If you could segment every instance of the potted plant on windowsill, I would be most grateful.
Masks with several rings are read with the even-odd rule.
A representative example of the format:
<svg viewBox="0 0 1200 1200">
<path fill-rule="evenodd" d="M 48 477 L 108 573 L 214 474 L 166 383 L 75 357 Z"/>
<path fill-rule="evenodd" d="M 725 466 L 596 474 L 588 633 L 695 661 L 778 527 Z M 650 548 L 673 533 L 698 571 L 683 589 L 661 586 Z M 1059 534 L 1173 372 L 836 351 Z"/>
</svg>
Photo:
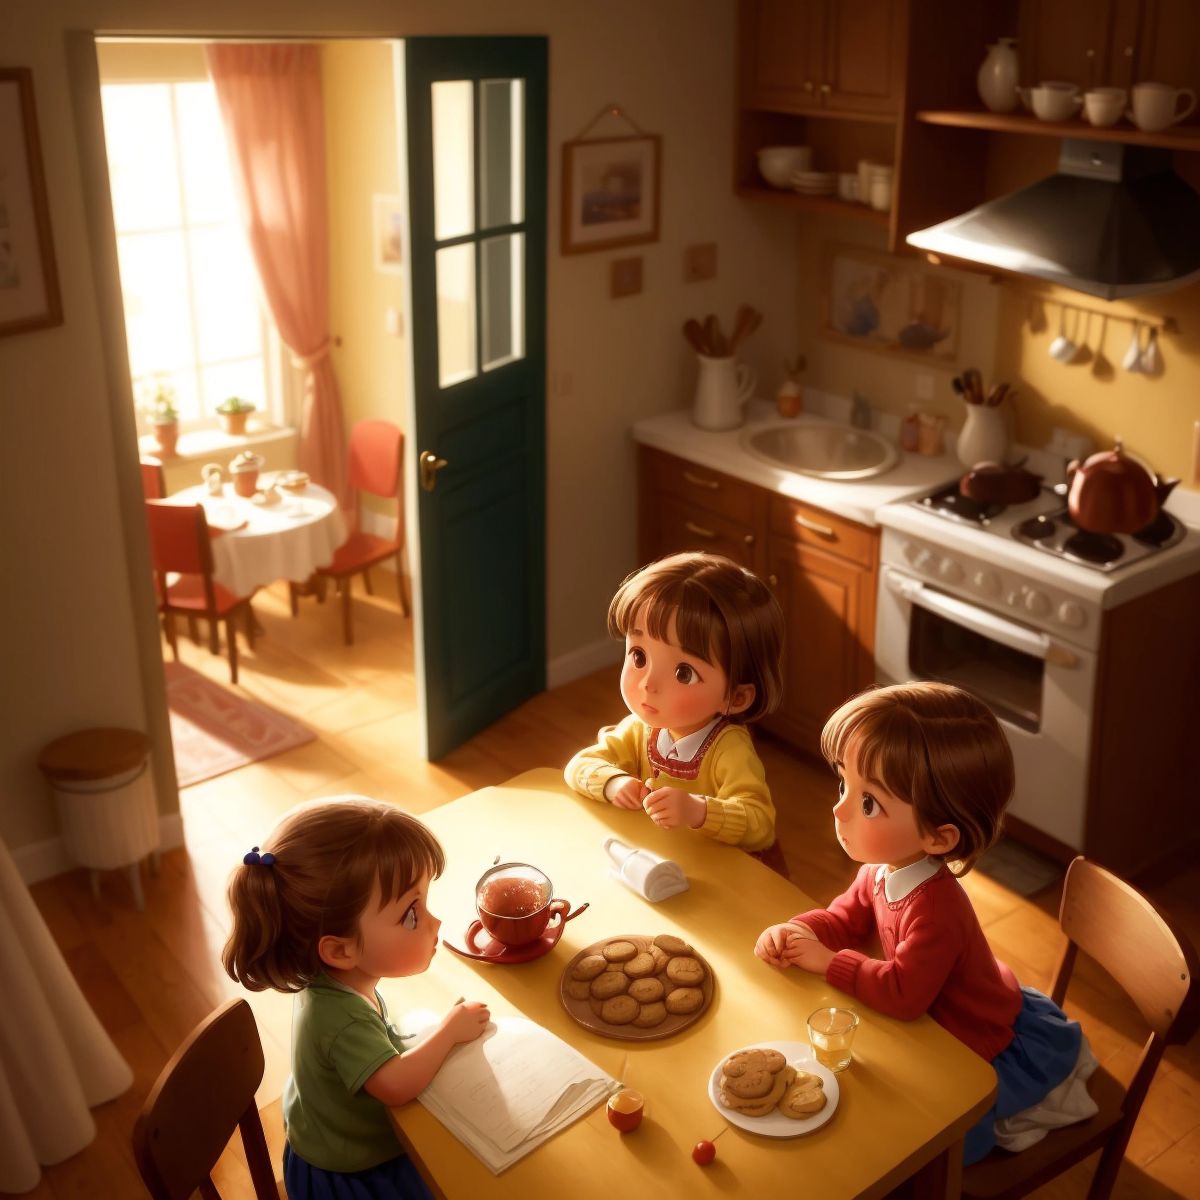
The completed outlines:
<svg viewBox="0 0 1200 1200">
<path fill-rule="evenodd" d="M 175 405 L 175 392 L 172 386 L 164 381 L 157 380 L 149 386 L 148 398 L 143 409 L 152 428 L 158 451 L 165 456 L 175 455 L 178 435 L 178 411 Z"/>
<path fill-rule="evenodd" d="M 246 424 L 249 414 L 256 410 L 255 404 L 236 396 L 231 396 L 217 406 L 217 412 L 224 432 L 231 435 L 244 435 L 246 431 Z"/>
</svg>

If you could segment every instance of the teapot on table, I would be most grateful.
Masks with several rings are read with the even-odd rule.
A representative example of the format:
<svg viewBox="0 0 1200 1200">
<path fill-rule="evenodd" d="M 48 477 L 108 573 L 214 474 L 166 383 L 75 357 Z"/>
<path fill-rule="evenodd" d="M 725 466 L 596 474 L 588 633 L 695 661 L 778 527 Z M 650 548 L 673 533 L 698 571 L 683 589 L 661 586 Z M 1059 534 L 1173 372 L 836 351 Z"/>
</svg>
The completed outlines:
<svg viewBox="0 0 1200 1200">
<path fill-rule="evenodd" d="M 238 495 L 249 498 L 255 494 L 259 472 L 265 464 L 265 460 L 262 456 L 250 451 L 244 451 L 236 456 L 230 464 L 229 469 L 233 479 L 234 488 Z"/>
</svg>

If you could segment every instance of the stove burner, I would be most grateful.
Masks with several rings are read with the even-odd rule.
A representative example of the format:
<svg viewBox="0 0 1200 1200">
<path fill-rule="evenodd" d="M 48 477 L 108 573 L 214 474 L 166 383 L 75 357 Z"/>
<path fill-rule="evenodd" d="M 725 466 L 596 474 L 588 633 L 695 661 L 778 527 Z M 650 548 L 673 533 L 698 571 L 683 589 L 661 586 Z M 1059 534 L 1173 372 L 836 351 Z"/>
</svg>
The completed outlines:
<svg viewBox="0 0 1200 1200">
<path fill-rule="evenodd" d="M 1151 524 L 1133 535 L 1135 540 L 1147 546 L 1160 547 L 1176 536 L 1176 523 L 1170 514 L 1160 508 L 1158 515 Z"/>
<path fill-rule="evenodd" d="M 995 503 L 987 504 L 976 501 L 962 494 L 956 483 L 920 500 L 921 504 L 932 511 L 973 524 L 986 525 L 988 521 L 1004 511 L 1005 505 Z"/>
<path fill-rule="evenodd" d="M 1054 521 L 1045 514 L 1041 514 L 1023 521 L 1016 529 L 1017 536 L 1034 541 L 1041 541 L 1049 538 L 1054 535 L 1056 528 Z"/>
<path fill-rule="evenodd" d="M 1091 563 L 1108 563 L 1120 558 L 1124 551 L 1124 547 L 1118 538 L 1109 534 L 1096 533 L 1080 530 L 1067 539 L 1063 545 L 1064 552 Z"/>
</svg>

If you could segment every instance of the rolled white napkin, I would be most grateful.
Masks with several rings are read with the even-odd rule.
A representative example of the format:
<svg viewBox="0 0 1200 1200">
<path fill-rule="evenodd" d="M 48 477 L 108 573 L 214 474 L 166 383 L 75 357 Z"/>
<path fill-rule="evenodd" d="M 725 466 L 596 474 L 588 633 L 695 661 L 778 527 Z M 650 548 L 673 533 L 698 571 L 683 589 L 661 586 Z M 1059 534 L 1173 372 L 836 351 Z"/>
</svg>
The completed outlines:
<svg viewBox="0 0 1200 1200">
<path fill-rule="evenodd" d="M 604 848 L 613 864 L 611 874 L 636 893 L 654 904 L 688 889 L 687 877 L 679 865 L 644 848 L 631 847 L 613 836 L 604 841 Z"/>
</svg>

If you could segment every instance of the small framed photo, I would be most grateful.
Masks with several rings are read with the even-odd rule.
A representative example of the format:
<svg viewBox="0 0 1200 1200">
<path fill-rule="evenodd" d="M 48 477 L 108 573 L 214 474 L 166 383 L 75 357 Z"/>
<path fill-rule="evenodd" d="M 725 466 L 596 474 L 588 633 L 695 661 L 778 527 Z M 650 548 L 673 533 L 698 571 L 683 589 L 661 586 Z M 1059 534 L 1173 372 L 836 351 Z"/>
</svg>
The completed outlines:
<svg viewBox="0 0 1200 1200">
<path fill-rule="evenodd" d="M 656 134 L 568 141 L 563 144 L 562 219 L 561 253 L 566 254 L 582 253 L 657 241 L 659 237 L 661 140 Z"/>
<path fill-rule="evenodd" d="M 374 244 L 374 264 L 376 271 L 383 273 L 399 273 L 402 268 L 403 229 L 405 214 L 403 197 L 396 195 L 374 194 L 372 198 L 372 225 Z"/>
<path fill-rule="evenodd" d="M 25 68 L 0 68 L 0 337 L 61 324 L 63 318 L 36 118 L 31 70 Z"/>
</svg>

